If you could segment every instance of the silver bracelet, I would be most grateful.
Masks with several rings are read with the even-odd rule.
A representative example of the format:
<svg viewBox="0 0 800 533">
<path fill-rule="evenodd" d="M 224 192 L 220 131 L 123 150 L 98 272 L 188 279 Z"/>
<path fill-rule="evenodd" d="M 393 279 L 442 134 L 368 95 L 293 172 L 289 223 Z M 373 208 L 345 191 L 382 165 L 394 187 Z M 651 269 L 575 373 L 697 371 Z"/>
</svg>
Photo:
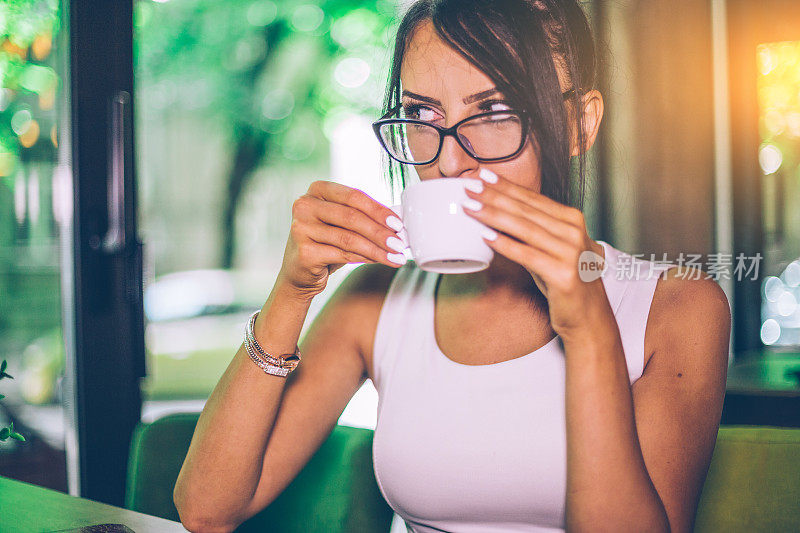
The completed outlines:
<svg viewBox="0 0 800 533">
<path fill-rule="evenodd" d="M 259 312 L 257 311 L 251 315 L 245 328 L 245 338 L 244 342 L 247 353 L 253 362 L 267 374 L 285 377 L 296 368 L 300 361 L 301 357 L 298 346 L 294 353 L 286 354 L 277 357 L 269 354 L 262 348 L 256 339 L 254 333 L 254 325 Z"/>
</svg>

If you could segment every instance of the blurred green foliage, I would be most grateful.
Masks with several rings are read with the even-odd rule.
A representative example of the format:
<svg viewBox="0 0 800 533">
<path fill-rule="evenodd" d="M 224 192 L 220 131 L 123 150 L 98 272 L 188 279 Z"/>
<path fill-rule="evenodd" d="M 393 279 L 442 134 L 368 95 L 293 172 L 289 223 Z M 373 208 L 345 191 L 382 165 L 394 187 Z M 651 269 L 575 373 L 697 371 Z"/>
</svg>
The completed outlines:
<svg viewBox="0 0 800 533">
<path fill-rule="evenodd" d="M 55 98 L 60 79 L 52 66 L 51 49 L 60 25 L 59 0 L 4 0 L 0 5 L 0 176 L 8 176 L 12 174 L 20 158 L 43 151 L 42 157 L 51 158 L 55 142 L 53 134 Z"/>
<path fill-rule="evenodd" d="M 0 354 L 7 356 L 19 374 L 16 386 L 8 395 L 39 403 L 54 401 L 56 381 L 63 371 L 63 346 L 60 333 L 60 301 L 57 230 L 52 211 L 52 171 L 56 164 L 56 144 L 57 100 L 62 84 L 56 68 L 59 63 L 57 40 L 61 29 L 60 0 L 2 0 L 0 4 Z M 13 428 L 3 428 L 0 435 L 20 440 Z"/>
<path fill-rule="evenodd" d="M 213 118 L 231 145 L 225 180 L 227 193 L 220 222 L 223 232 L 221 268 L 232 268 L 235 242 L 234 221 L 241 194 L 256 168 L 279 162 L 308 161 L 327 158 L 326 126 L 346 111 L 376 115 L 380 106 L 396 19 L 396 2 L 388 0 L 322 0 L 312 3 L 306 1 L 234 0 L 186 0 L 157 3 L 141 0 L 135 6 L 135 56 L 139 103 L 160 110 L 178 109 L 202 112 L 205 117 Z"/>
</svg>

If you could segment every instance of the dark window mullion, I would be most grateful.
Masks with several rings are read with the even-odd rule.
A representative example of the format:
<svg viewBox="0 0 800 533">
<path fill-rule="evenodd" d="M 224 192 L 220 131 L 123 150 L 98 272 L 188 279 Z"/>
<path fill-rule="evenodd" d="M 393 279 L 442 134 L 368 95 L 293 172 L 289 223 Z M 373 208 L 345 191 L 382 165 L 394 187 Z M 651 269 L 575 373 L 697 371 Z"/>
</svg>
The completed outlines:
<svg viewBox="0 0 800 533">
<path fill-rule="evenodd" d="M 78 447 L 80 496 L 122 506 L 124 500 L 125 472 L 131 433 L 139 419 L 141 406 L 139 382 L 142 373 L 143 349 L 140 248 L 136 235 L 131 118 L 133 98 L 128 98 L 124 115 L 128 121 L 125 125 L 125 222 L 125 245 L 116 250 L 109 246 L 108 176 L 110 167 L 111 109 L 113 99 L 122 92 L 133 96 L 132 1 L 71 0 L 69 9 L 71 97 L 72 163 L 74 194 L 74 230 L 75 352 L 74 356 L 76 421 Z"/>
</svg>

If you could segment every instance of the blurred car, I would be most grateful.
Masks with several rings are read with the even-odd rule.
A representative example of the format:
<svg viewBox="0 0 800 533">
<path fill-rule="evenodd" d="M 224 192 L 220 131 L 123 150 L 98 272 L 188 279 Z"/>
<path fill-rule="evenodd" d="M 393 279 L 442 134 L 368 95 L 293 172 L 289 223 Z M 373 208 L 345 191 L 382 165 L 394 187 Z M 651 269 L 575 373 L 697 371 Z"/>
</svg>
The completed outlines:
<svg viewBox="0 0 800 533">
<path fill-rule="evenodd" d="M 143 396 L 148 399 L 177 399 L 206 398 L 219 379 L 241 343 L 245 324 L 251 314 L 262 306 L 267 297 L 273 281 L 273 276 L 255 273 L 226 270 L 195 270 L 171 273 L 160 277 L 144 289 L 145 330 L 147 375 L 142 384 Z"/>
<path fill-rule="evenodd" d="M 146 376 L 142 381 L 143 398 L 147 400 L 190 400 L 207 398 L 233 357 L 242 341 L 245 325 L 250 315 L 261 307 L 268 296 L 278 271 L 244 271 L 208 269 L 175 272 L 161 276 L 144 288 Z M 26 403 L 37 405 L 59 402 L 65 360 L 60 328 L 37 339 L 26 348 L 19 373 L 19 393 L 12 389 L 10 397 L 21 396 Z M 350 263 L 332 275 L 324 292 L 312 301 L 303 331 L 310 324 L 328 297 L 356 265 Z"/>
</svg>

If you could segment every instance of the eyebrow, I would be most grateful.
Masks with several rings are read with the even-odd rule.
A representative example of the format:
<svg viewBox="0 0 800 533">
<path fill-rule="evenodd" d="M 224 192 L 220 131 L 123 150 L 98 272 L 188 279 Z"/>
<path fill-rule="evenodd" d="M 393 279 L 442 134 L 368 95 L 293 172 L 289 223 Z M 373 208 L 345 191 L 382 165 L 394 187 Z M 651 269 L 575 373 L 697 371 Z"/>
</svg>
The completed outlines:
<svg viewBox="0 0 800 533">
<path fill-rule="evenodd" d="M 499 92 L 496 88 L 492 88 L 467 96 L 461 101 L 466 105 L 477 102 L 495 94 Z M 414 93 L 404 89 L 401 96 L 407 96 L 421 101 L 430 103 L 442 107 L 442 102 L 436 99 Z"/>
</svg>

